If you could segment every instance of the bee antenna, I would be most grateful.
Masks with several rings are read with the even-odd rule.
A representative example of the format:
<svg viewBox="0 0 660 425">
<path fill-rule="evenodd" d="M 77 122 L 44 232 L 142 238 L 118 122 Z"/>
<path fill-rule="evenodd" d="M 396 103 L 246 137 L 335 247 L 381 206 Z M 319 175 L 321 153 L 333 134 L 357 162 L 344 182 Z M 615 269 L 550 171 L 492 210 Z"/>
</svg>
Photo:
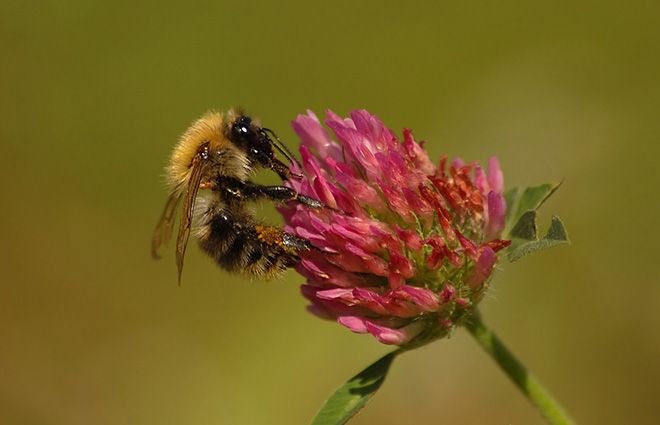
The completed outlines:
<svg viewBox="0 0 660 425">
<path fill-rule="evenodd" d="M 300 164 L 291 152 L 286 146 L 279 138 L 273 130 L 266 128 L 262 128 L 263 131 L 268 133 L 272 135 L 275 139 L 277 143 L 273 142 L 273 144 L 277 150 L 291 162 L 295 164 L 299 169 L 303 169 Z"/>
</svg>

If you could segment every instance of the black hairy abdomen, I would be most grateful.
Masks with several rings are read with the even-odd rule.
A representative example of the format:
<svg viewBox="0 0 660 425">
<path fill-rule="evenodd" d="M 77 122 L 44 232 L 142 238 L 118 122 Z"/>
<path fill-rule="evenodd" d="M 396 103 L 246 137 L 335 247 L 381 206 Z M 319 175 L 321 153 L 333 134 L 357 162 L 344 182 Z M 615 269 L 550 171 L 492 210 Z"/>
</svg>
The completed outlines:
<svg viewBox="0 0 660 425">
<path fill-rule="evenodd" d="M 242 272 L 261 277 L 271 277 L 294 265 L 299 260 L 297 256 L 286 251 L 280 246 L 266 243 L 260 239 L 256 227 L 258 223 L 249 215 L 224 209 L 215 212 L 209 217 L 202 236 L 199 241 L 201 248 L 217 262 L 224 269 L 234 272 Z"/>
</svg>

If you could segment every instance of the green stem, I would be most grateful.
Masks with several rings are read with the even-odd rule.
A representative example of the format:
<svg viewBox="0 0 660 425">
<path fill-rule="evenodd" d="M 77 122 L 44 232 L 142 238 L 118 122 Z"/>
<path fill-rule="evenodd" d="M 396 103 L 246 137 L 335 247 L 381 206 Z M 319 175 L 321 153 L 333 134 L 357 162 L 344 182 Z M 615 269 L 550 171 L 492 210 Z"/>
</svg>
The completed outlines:
<svg viewBox="0 0 660 425">
<path fill-rule="evenodd" d="M 495 361 L 538 410 L 549 424 L 558 425 L 570 425 L 575 424 L 563 409 L 552 397 L 535 378 L 506 347 L 498 337 L 484 325 L 479 313 L 475 313 L 464 325 L 482 347 Z"/>
</svg>

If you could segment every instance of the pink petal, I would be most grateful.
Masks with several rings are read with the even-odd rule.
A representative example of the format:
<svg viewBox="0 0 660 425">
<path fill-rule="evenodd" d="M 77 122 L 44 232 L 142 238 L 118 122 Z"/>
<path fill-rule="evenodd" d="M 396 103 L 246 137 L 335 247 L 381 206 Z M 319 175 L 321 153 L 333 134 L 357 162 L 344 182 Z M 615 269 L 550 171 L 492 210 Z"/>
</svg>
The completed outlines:
<svg viewBox="0 0 660 425">
<path fill-rule="evenodd" d="M 291 227 L 290 226 L 285 230 L 289 231 L 293 230 L 294 233 L 300 237 L 306 239 L 314 244 L 317 248 L 323 248 L 327 246 L 327 239 L 321 234 L 313 230 L 308 229 L 301 226 Z"/>
<path fill-rule="evenodd" d="M 369 144 L 369 140 L 359 132 L 353 128 L 348 127 L 335 121 L 326 121 L 326 123 L 334 132 L 338 140 L 344 148 L 344 152 L 348 153 L 350 158 L 354 159 L 365 171 L 368 177 L 372 179 L 381 174 L 379 165 Z"/>
<path fill-rule="evenodd" d="M 355 316 L 341 316 L 337 318 L 337 322 L 354 332 L 363 334 L 368 332 L 365 319 Z"/>
<path fill-rule="evenodd" d="M 448 255 L 449 249 L 445 245 L 444 241 L 439 236 L 435 235 L 428 238 L 424 243 L 431 246 L 432 250 L 430 255 L 428 255 L 426 262 L 427 267 L 431 270 L 435 270 L 442 266 L 444 260 Z"/>
<path fill-rule="evenodd" d="M 404 254 L 404 246 L 401 240 L 393 235 L 391 229 L 388 227 L 384 228 L 374 225 L 369 228 L 368 232 L 373 235 L 378 242 L 381 249 L 386 250 L 390 256 L 400 256 Z"/>
<path fill-rule="evenodd" d="M 334 122 L 345 127 L 356 129 L 355 124 L 354 124 L 352 119 L 348 118 L 343 118 L 334 113 L 333 111 L 328 109 L 326 112 L 327 119 L 326 120 L 326 125 L 330 122 Z"/>
<path fill-rule="evenodd" d="M 333 208 L 337 207 L 336 202 L 332 194 L 331 185 L 327 180 L 316 159 L 307 148 L 306 146 L 301 146 L 300 150 L 303 161 L 303 165 L 308 177 L 312 183 L 313 188 L 317 198 L 325 204 Z"/>
<path fill-rule="evenodd" d="M 465 298 L 459 297 L 461 298 L 456 298 L 455 301 L 456 305 L 462 308 L 466 308 L 470 307 L 471 304 L 469 300 Z"/>
<path fill-rule="evenodd" d="M 476 166 L 474 171 L 475 173 L 475 177 L 474 181 L 477 188 L 483 193 L 487 193 L 490 189 L 489 183 L 487 177 L 480 166 Z"/>
<path fill-rule="evenodd" d="M 416 192 L 406 187 L 403 191 L 404 196 L 411 209 L 419 216 L 424 217 L 430 217 L 433 215 L 434 211 L 433 207 L 427 202 Z"/>
<path fill-rule="evenodd" d="M 340 315 L 355 314 L 355 308 L 347 306 L 340 301 L 332 300 L 324 300 L 317 297 L 316 294 L 319 290 L 319 288 L 312 285 L 307 284 L 301 285 L 300 289 L 303 296 L 309 300 L 312 304 L 312 309 L 315 314 L 320 314 L 325 318 L 335 318 Z"/>
<path fill-rule="evenodd" d="M 327 180 L 321 175 L 319 175 L 313 179 L 313 186 L 315 191 L 318 195 L 318 199 L 326 205 L 332 208 L 337 208 L 337 203 L 333 195 L 334 190 L 333 185 L 329 184 Z"/>
<path fill-rule="evenodd" d="M 419 144 L 415 142 L 411 129 L 404 129 L 404 145 L 407 155 L 417 168 L 427 175 L 432 175 L 436 173 L 436 168 L 426 153 Z"/>
<path fill-rule="evenodd" d="M 454 158 L 451 163 L 451 167 L 458 168 L 465 166 L 465 162 L 460 158 L 456 157 L 458 158 Z"/>
<path fill-rule="evenodd" d="M 353 294 L 353 289 L 347 288 L 336 288 L 332 289 L 320 290 L 316 292 L 316 296 L 321 299 L 328 300 L 333 300 L 338 299 L 350 303 L 354 303 L 356 300 Z"/>
<path fill-rule="evenodd" d="M 456 290 L 452 285 L 447 283 L 444 286 L 440 293 L 440 300 L 441 300 L 443 304 L 445 304 L 453 299 L 456 294 Z"/>
<path fill-rule="evenodd" d="M 490 189 L 494 191 L 499 194 L 502 194 L 504 190 L 504 183 L 503 174 L 501 170 L 498 158 L 494 156 L 489 159 L 488 166 L 488 178 Z"/>
<path fill-rule="evenodd" d="M 329 135 L 325 128 L 320 123 L 314 112 L 308 110 L 306 115 L 299 115 L 292 123 L 292 127 L 301 140 L 303 144 L 315 150 L 319 157 L 323 158 L 327 156 L 333 157 L 338 159 L 341 158 L 341 150 L 339 146 L 331 140 Z"/>
<path fill-rule="evenodd" d="M 403 298 L 411 301 L 424 311 L 436 311 L 440 305 L 438 296 L 433 291 L 423 288 L 416 287 L 405 285 L 397 290 L 397 296 L 406 295 Z"/>
<path fill-rule="evenodd" d="M 354 199 L 364 206 L 365 205 L 370 207 L 378 211 L 384 211 L 386 206 L 385 203 L 379 193 L 371 186 L 363 180 L 343 175 L 337 175 L 337 180 L 346 190 L 350 195 Z"/>
<path fill-rule="evenodd" d="M 417 250 L 421 249 L 422 245 L 422 241 L 418 233 L 412 230 L 401 229 L 400 227 L 395 225 L 395 229 L 399 237 L 406 245 L 409 249 L 413 250 Z"/>
<path fill-rule="evenodd" d="M 413 264 L 411 260 L 404 256 L 400 254 L 393 252 L 389 260 L 390 268 L 391 271 L 399 274 L 403 277 L 407 279 L 412 278 L 415 273 L 415 269 Z"/>
<path fill-rule="evenodd" d="M 463 247 L 467 256 L 476 261 L 478 255 L 477 251 L 477 247 L 474 242 L 467 238 L 463 236 L 460 232 L 456 231 L 456 234 L 462 247 Z"/>
<path fill-rule="evenodd" d="M 337 209 L 348 215 L 360 218 L 367 216 L 362 207 L 360 200 L 353 197 L 347 193 L 342 189 L 338 187 L 333 185 L 331 188 L 332 194 L 335 200 L 337 205 Z"/>
<path fill-rule="evenodd" d="M 329 262 L 323 254 L 315 252 L 306 253 L 300 263 L 296 266 L 296 270 L 302 275 L 307 278 L 310 283 L 325 285 L 334 285 L 347 288 L 358 286 L 362 286 L 366 283 L 363 276 L 356 273 L 352 273 Z"/>
<path fill-rule="evenodd" d="M 354 244 L 369 252 L 375 252 L 379 250 L 379 246 L 378 241 L 374 238 L 370 237 L 369 233 L 360 232 L 356 229 L 354 229 L 344 223 L 336 223 L 331 225 L 330 231 L 336 236 L 346 241 L 349 241 Z"/>
<path fill-rule="evenodd" d="M 481 251 L 481 253 L 474 267 L 473 274 L 468 281 L 469 286 L 474 289 L 478 289 L 488 278 L 497 260 L 497 257 L 494 251 L 490 247 L 486 246 Z"/>
<path fill-rule="evenodd" d="M 308 271 L 312 273 L 316 277 L 325 280 L 329 279 L 330 275 L 315 263 L 311 260 L 307 258 L 302 259 L 299 265 L 304 268 Z"/>
<path fill-rule="evenodd" d="M 400 187 L 392 187 L 383 181 L 379 181 L 379 186 L 391 210 L 392 210 L 402 217 L 407 222 L 413 222 L 414 220 L 411 209 L 403 194 L 402 195 Z"/>
<path fill-rule="evenodd" d="M 365 110 L 356 110 L 351 112 L 351 117 L 355 125 L 356 129 L 372 142 L 376 150 L 384 150 L 393 146 L 392 140 L 392 136 L 379 119 Z"/>
<path fill-rule="evenodd" d="M 494 191 L 490 191 L 487 198 L 488 219 L 485 230 L 485 239 L 490 240 L 498 238 L 505 226 L 506 204 L 504 197 Z"/>
<path fill-rule="evenodd" d="M 423 329 L 423 324 L 419 322 L 414 322 L 401 328 L 394 329 L 379 325 L 369 321 L 364 321 L 368 332 L 372 334 L 379 342 L 389 345 L 401 345 L 407 343 L 420 333 Z"/>
<path fill-rule="evenodd" d="M 395 289 L 399 288 L 405 284 L 405 280 L 404 277 L 397 273 L 392 273 L 388 275 L 388 284 L 390 288 Z"/>
<path fill-rule="evenodd" d="M 383 298 L 375 291 L 377 290 L 371 290 L 363 288 L 354 288 L 353 295 L 356 300 L 356 304 L 366 308 L 374 312 L 383 315 L 387 315 L 391 313 L 386 309 Z"/>
</svg>

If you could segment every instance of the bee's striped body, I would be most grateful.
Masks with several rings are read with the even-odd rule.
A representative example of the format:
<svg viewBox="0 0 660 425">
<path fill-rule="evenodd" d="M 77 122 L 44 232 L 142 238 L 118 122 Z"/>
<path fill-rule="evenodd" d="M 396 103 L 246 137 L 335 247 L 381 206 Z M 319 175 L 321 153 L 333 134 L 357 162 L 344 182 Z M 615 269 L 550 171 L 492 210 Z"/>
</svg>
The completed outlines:
<svg viewBox="0 0 660 425">
<path fill-rule="evenodd" d="M 218 263 L 220 267 L 231 272 L 239 272 L 265 278 L 270 278 L 278 275 L 287 268 L 296 264 L 299 259 L 298 255 L 299 251 L 309 249 L 307 241 L 286 233 L 275 227 L 267 226 L 255 219 L 245 205 L 237 204 L 229 206 L 223 204 L 216 199 L 212 199 L 201 213 L 197 233 L 198 240 L 201 248 Z"/>
</svg>

